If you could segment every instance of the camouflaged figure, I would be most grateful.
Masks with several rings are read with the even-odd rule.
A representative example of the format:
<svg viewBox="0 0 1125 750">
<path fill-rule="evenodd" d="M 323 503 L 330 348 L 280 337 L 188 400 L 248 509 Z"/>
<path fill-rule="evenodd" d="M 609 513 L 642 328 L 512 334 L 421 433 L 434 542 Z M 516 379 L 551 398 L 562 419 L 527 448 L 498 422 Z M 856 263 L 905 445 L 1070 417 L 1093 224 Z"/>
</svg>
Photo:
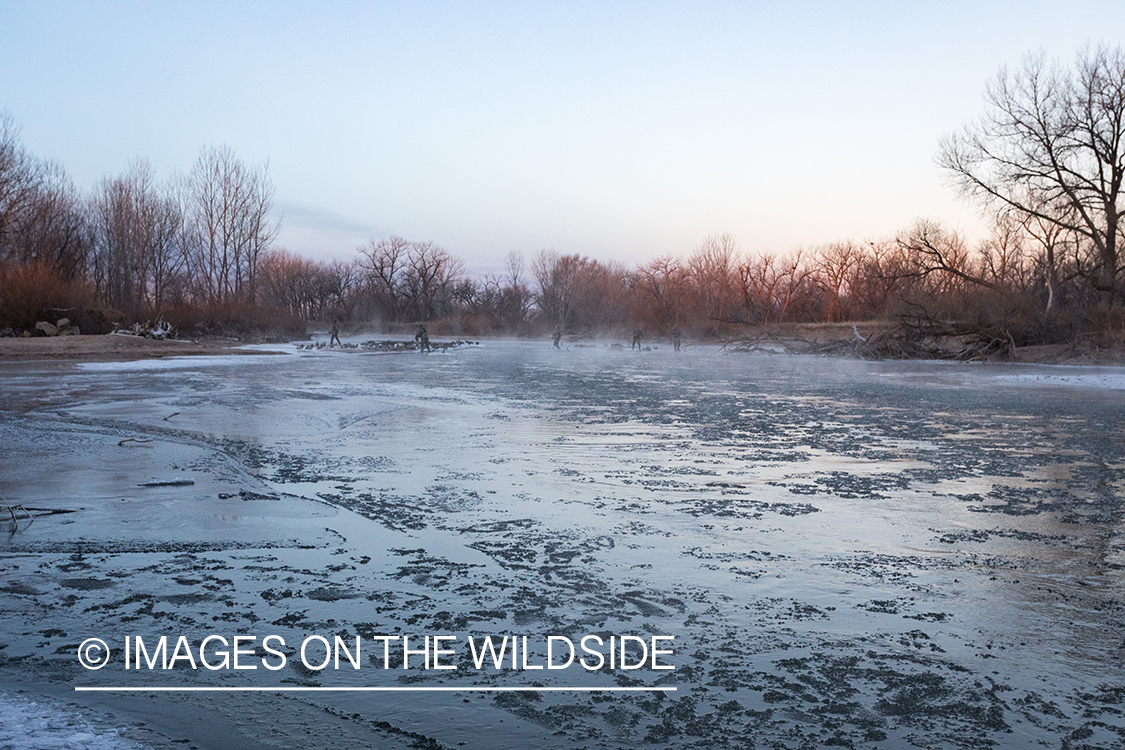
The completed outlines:
<svg viewBox="0 0 1125 750">
<path fill-rule="evenodd" d="M 415 336 L 415 342 L 420 342 L 419 350 L 424 353 L 431 350 L 428 333 L 426 329 L 423 325 L 419 324 Z"/>
</svg>

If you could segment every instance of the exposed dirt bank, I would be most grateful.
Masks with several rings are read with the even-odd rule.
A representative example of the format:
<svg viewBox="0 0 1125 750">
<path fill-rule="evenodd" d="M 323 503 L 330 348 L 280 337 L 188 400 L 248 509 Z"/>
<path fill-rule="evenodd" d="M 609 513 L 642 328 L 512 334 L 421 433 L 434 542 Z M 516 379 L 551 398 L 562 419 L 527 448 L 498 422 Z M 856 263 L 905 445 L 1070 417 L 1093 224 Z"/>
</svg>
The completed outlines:
<svg viewBox="0 0 1125 750">
<path fill-rule="evenodd" d="M 1011 347 L 1001 340 L 990 347 L 975 337 L 963 336 L 931 336 L 908 342 L 901 341 L 901 330 L 895 324 L 884 322 L 865 322 L 861 323 L 786 324 L 748 328 L 744 336 L 728 343 L 727 348 L 736 351 L 773 351 L 794 354 L 812 354 L 869 359 L 925 359 L 932 358 L 1039 364 L 1080 365 L 1125 365 L 1125 345 L 1105 346 L 1089 338 L 1079 338 L 1068 342 L 1044 345 Z M 895 350 L 907 354 L 912 351 L 930 352 L 931 356 L 894 356 Z"/>
</svg>

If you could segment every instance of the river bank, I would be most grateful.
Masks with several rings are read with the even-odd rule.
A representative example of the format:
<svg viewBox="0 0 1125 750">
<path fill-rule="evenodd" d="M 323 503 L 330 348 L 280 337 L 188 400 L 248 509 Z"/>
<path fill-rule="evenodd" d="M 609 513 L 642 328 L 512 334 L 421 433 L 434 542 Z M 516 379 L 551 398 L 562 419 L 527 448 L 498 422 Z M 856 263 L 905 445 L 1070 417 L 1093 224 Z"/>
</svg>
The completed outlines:
<svg viewBox="0 0 1125 750">
<path fill-rule="evenodd" d="M 264 345 L 232 340 L 158 340 L 128 335 L 103 335 L 17 338 L 0 338 L 0 363 L 38 360 L 121 361 L 182 356 L 198 356 L 233 355 L 292 350 L 289 344 Z M 686 342 L 685 346 L 716 346 L 732 351 L 801 354 L 842 357 L 864 358 L 863 344 L 892 330 L 886 323 L 837 323 L 833 324 L 791 324 L 747 329 L 746 335 L 725 340 Z M 1087 338 L 1066 343 L 1017 347 L 979 359 L 999 363 L 1082 365 L 1125 365 L 1125 346 L 1099 346 Z M 650 336 L 644 343 L 647 348 L 671 349 L 671 341 Z M 610 344 L 613 338 L 583 338 L 578 342 L 587 345 Z M 356 344 L 374 334 L 348 337 L 348 341 Z M 328 333 L 313 336 L 313 343 L 303 345 L 312 348 L 318 339 L 328 340 Z M 952 354 L 955 344 L 950 343 L 947 348 Z"/>
</svg>

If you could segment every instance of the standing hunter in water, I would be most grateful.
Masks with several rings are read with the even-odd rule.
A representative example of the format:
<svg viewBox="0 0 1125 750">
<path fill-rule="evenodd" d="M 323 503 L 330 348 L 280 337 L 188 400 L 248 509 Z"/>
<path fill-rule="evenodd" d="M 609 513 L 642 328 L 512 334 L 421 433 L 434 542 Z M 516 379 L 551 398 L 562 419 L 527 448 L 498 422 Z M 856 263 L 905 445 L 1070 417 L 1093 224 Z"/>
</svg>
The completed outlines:
<svg viewBox="0 0 1125 750">
<path fill-rule="evenodd" d="M 415 342 L 420 342 L 420 351 L 424 353 L 430 351 L 431 347 L 429 341 L 428 333 L 424 325 L 419 324 L 415 335 Z"/>
</svg>

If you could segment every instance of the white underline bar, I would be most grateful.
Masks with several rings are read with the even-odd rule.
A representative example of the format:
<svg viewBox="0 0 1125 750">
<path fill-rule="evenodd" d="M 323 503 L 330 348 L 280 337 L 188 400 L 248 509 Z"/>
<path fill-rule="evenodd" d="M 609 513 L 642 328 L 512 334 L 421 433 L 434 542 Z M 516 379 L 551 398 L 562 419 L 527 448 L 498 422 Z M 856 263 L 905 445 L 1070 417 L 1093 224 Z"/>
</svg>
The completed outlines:
<svg viewBox="0 0 1125 750">
<path fill-rule="evenodd" d="M 74 690 L 80 692 L 673 692 L 677 691 L 677 687 L 487 687 L 483 686 L 441 687 L 299 687 L 292 686 L 274 687 L 146 687 L 124 686 L 75 686 Z"/>
</svg>

